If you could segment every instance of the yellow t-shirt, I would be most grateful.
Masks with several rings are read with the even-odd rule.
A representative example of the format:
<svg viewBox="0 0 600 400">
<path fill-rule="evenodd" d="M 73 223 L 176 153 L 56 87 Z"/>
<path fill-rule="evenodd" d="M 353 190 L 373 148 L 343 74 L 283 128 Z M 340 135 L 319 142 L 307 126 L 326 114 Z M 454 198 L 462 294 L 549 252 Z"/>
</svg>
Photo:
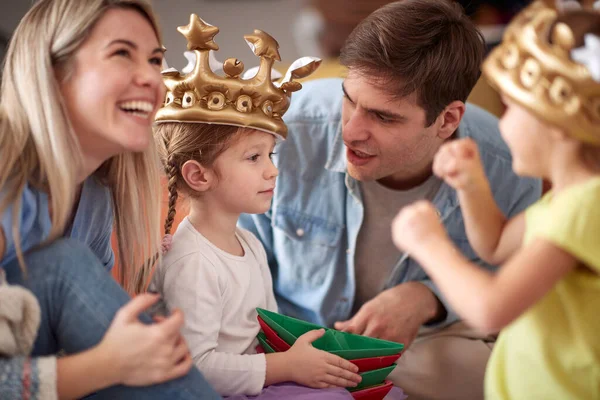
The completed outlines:
<svg viewBox="0 0 600 400">
<path fill-rule="evenodd" d="M 590 400 L 600 398 L 600 178 L 595 178 L 567 189 L 553 197 L 550 192 L 526 211 L 526 227 L 524 246 L 536 238 L 542 238 L 567 251 L 580 260 L 587 268 L 579 267 L 571 272 L 537 303 L 502 331 L 492 353 L 486 373 L 485 394 L 488 400 L 504 399 L 559 400 L 581 399 Z"/>
</svg>

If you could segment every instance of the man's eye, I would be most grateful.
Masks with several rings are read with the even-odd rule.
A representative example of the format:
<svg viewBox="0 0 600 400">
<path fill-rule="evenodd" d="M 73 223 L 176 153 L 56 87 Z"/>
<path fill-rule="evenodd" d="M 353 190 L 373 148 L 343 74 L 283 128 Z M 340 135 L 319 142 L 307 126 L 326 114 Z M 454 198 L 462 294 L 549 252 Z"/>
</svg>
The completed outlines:
<svg viewBox="0 0 600 400">
<path fill-rule="evenodd" d="M 388 123 L 393 121 L 393 120 L 389 118 L 378 113 L 375 113 L 376 118 L 380 121 L 384 123 Z"/>
</svg>

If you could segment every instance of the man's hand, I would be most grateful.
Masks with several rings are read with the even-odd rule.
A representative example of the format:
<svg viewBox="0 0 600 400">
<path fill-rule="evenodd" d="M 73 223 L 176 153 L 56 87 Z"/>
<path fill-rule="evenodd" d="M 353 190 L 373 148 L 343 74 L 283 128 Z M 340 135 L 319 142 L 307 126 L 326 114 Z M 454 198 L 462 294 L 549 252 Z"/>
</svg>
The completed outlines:
<svg viewBox="0 0 600 400">
<path fill-rule="evenodd" d="M 338 330 L 388 340 L 404 344 L 406 349 L 413 342 L 421 325 L 437 317 L 444 312 L 443 307 L 435 295 L 423 284 L 416 282 L 407 282 L 384 291 L 362 306 L 355 316 L 349 320 L 335 323 L 334 327 Z"/>
</svg>

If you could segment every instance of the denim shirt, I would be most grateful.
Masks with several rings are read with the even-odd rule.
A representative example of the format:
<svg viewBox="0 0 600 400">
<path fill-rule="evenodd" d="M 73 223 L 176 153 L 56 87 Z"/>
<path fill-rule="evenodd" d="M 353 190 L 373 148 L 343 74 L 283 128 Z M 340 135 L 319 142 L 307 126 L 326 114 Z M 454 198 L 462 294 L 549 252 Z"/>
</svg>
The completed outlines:
<svg viewBox="0 0 600 400">
<path fill-rule="evenodd" d="M 114 256 L 111 245 L 111 239 L 113 220 L 113 209 L 110 189 L 91 176 L 83 182 L 80 198 L 72 224 L 65 229 L 64 236 L 76 239 L 85 244 L 96 254 L 106 269 L 110 271 L 114 264 Z M 20 227 L 20 242 L 23 253 L 33 249 L 42 244 L 48 238 L 52 225 L 49 210 L 47 194 L 26 185 L 19 205 L 18 223 Z M 14 205 L 10 205 L 0 217 L 0 226 L 4 232 L 6 250 L 0 261 L 0 268 L 4 267 L 17 258 L 14 238 L 12 234 Z M 0 191 L 0 201 L 3 197 L 1 189 Z"/>
<path fill-rule="evenodd" d="M 273 277 L 275 295 L 282 313 L 326 326 L 350 318 L 356 288 L 354 250 L 364 215 L 359 183 L 348 174 L 341 127 L 342 92 L 340 79 L 325 79 L 305 83 L 303 89 L 294 95 L 291 106 L 284 118 L 289 130 L 288 139 L 278 146 L 276 159 L 279 175 L 271 208 L 265 215 L 242 215 L 238 224 L 254 233 L 264 245 Z M 472 137 L 478 144 L 481 158 L 496 201 L 506 216 L 514 216 L 536 201 L 541 195 L 541 181 L 517 177 L 512 171 L 510 152 L 500 137 L 497 118 L 476 106 L 469 104 L 458 131 L 458 137 Z M 495 269 L 480 260 L 469 244 L 456 191 L 443 182 L 433 201 L 453 242 L 467 258 L 489 269 Z M 404 254 L 392 268 L 386 288 L 410 281 L 418 281 L 430 288 L 447 309 L 447 318 L 436 326 L 443 326 L 459 320 L 435 285 L 416 261 Z"/>
</svg>

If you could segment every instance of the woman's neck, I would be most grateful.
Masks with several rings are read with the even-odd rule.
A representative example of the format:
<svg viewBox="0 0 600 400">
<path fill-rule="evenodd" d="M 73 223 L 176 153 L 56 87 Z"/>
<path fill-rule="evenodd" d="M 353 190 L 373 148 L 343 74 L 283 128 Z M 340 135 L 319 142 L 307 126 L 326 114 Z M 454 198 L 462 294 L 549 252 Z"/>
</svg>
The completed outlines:
<svg viewBox="0 0 600 400">
<path fill-rule="evenodd" d="M 77 183 L 80 184 L 84 181 L 96 171 L 107 159 L 103 158 L 98 158 L 92 157 L 88 155 L 83 155 L 82 167 L 77 176 Z"/>
<path fill-rule="evenodd" d="M 190 199 L 190 206 L 189 219 L 196 230 L 212 243 L 220 249 L 233 255 L 244 256 L 244 251 L 235 234 L 237 224 L 240 214 L 226 212 L 219 203 L 207 197 L 208 198 Z"/>
</svg>

